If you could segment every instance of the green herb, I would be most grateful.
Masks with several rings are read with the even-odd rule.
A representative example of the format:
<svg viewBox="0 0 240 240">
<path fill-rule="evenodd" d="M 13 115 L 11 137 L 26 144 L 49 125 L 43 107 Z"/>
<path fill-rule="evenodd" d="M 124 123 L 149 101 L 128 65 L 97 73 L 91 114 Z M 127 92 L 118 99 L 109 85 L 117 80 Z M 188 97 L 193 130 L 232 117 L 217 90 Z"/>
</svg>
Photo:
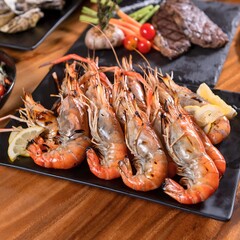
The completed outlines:
<svg viewBox="0 0 240 240">
<path fill-rule="evenodd" d="M 107 0 L 103 1 L 101 0 L 97 0 L 98 8 L 98 18 L 100 27 L 103 31 L 106 28 L 109 22 L 110 18 L 114 17 L 113 16 L 113 13 L 118 5 L 118 3 L 121 1 L 115 0 Z"/>
<path fill-rule="evenodd" d="M 91 0 L 91 4 L 92 3 L 98 4 L 97 5 L 98 10 L 96 11 L 89 8 L 85 6 L 82 9 L 80 17 L 80 21 L 91 23 L 95 25 L 99 25 L 102 30 L 104 30 L 107 26 L 109 22 L 109 20 L 113 17 L 114 13 L 119 7 L 118 4 L 122 1 L 120 0 Z M 130 18 L 131 17 L 142 24 L 148 21 L 160 7 L 159 5 L 148 5 L 130 14 Z"/>
<path fill-rule="evenodd" d="M 112 18 L 116 9 L 121 0 L 91 0 L 91 4 L 92 3 L 98 4 L 97 5 L 98 10 L 96 11 L 89 8 L 85 6 L 82 9 L 81 14 L 79 20 L 85 22 L 91 23 L 96 25 L 98 24 L 103 31 L 107 26 L 109 22 L 110 18 Z"/>
</svg>

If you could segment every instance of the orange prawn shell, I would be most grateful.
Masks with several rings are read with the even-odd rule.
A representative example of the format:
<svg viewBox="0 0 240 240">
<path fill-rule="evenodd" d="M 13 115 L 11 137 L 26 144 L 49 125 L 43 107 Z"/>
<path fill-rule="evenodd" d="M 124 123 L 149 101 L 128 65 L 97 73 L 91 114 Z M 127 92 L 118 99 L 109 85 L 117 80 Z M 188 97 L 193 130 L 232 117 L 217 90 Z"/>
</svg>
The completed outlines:
<svg viewBox="0 0 240 240">
<path fill-rule="evenodd" d="M 179 202 L 185 204 L 193 204 L 204 201 L 212 195 L 217 189 L 219 185 L 219 173 L 216 166 L 211 158 L 207 154 L 203 143 L 197 132 L 189 115 L 185 113 L 185 112 L 179 104 L 177 100 L 172 98 L 164 89 L 160 88 L 162 96 L 161 101 L 165 103 L 165 117 L 163 123 L 164 139 L 169 153 L 173 160 L 178 166 L 178 175 L 182 176 L 179 184 L 172 179 L 166 178 L 164 185 L 164 191 Z M 182 186 L 180 184 L 186 186 L 186 189 Z M 164 99 L 168 99 L 167 103 Z"/>
<path fill-rule="evenodd" d="M 48 168 L 61 169 L 69 169 L 74 167 L 81 163 L 85 158 L 85 152 L 87 148 L 91 145 L 91 143 L 90 139 L 84 136 L 85 137 L 80 137 L 76 139 L 69 141 L 64 146 L 60 145 L 51 149 L 44 151 L 44 142 L 42 143 L 39 142 L 37 143 L 30 144 L 27 150 L 28 150 L 30 156 L 34 161 L 36 164 L 42 167 Z"/>
</svg>

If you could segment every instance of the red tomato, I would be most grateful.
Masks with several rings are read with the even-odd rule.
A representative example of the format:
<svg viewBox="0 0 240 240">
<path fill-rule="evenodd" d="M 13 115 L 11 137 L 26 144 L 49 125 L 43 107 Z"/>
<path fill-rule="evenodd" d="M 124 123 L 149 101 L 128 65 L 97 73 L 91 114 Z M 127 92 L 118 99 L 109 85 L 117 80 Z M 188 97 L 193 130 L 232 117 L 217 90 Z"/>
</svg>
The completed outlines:
<svg viewBox="0 0 240 240">
<path fill-rule="evenodd" d="M 149 41 L 145 39 L 142 39 L 138 41 L 137 48 L 140 52 L 144 54 L 149 52 L 151 50 L 151 46 L 152 46 L 150 41 Z"/>
<path fill-rule="evenodd" d="M 4 87 L 1 83 L 0 86 L 0 97 L 2 97 L 4 95 L 5 91 Z"/>
<path fill-rule="evenodd" d="M 152 40 L 155 36 L 156 32 L 152 24 L 148 23 L 145 23 L 141 26 L 140 31 L 141 36 L 142 36 L 148 40 Z"/>
<path fill-rule="evenodd" d="M 127 36 L 124 38 L 123 44 L 126 49 L 131 51 L 137 48 L 138 40 L 139 39 L 135 36 L 131 35 Z"/>
</svg>

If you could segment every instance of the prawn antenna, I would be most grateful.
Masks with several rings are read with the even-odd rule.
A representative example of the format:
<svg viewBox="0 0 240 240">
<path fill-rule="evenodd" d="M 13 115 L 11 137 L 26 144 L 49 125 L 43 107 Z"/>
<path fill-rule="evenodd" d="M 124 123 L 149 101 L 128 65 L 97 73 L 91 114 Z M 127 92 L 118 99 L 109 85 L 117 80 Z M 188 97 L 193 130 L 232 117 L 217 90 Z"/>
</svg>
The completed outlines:
<svg viewBox="0 0 240 240">
<path fill-rule="evenodd" d="M 148 60 L 147 59 L 141 52 L 136 49 L 134 49 L 135 53 L 136 51 L 146 63 L 149 69 L 153 69 L 152 68 Z"/>
</svg>

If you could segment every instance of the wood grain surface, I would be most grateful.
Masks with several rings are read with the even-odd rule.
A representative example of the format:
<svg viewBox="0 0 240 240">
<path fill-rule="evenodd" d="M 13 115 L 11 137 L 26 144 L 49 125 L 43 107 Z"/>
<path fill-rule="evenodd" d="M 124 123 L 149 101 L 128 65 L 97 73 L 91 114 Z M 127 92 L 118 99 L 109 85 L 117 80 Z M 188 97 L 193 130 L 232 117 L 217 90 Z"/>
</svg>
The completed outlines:
<svg viewBox="0 0 240 240">
<path fill-rule="evenodd" d="M 34 239 L 121 239 L 142 239 L 203 240 L 208 239 L 223 240 L 238 240 L 240 236 L 240 189 L 238 189 L 233 214 L 231 220 L 227 222 L 223 222 L 188 213 L 172 208 L 107 191 L 63 180 L 40 175 L 6 167 L 0 167 L 0 239 L 8 240 L 17 239 L 21 240 Z M 23 90 L 33 92 L 48 71 L 48 68 L 38 68 L 43 63 L 55 59 L 65 54 L 79 36 L 86 26 L 78 21 L 81 8 L 80 7 L 66 20 L 36 49 L 32 51 L 21 51 L 5 48 L 1 48 L 15 59 L 17 66 L 17 79 L 16 84 L 8 100 L 0 112 L 0 117 L 14 112 L 21 104 L 21 98 Z M 239 59 L 240 43 L 240 26 L 237 31 L 218 82 L 215 88 L 238 92 L 240 92 L 240 64 Z M 232 1 L 231 2 L 240 3 L 240 1 Z M 6 123 L 1 123 L 1 128 Z"/>
</svg>

